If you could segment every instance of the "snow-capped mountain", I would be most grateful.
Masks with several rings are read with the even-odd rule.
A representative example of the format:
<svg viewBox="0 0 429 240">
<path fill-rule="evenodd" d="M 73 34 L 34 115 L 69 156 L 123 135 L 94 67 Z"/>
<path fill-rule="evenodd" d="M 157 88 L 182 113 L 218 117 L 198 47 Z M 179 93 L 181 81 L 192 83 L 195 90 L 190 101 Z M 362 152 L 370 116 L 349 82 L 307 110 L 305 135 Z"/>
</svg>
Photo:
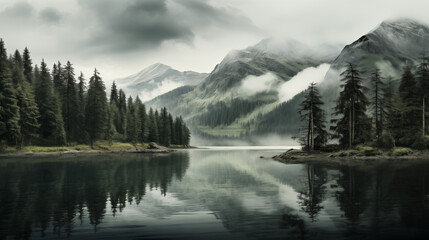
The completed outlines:
<svg viewBox="0 0 429 240">
<path fill-rule="evenodd" d="M 161 63 L 157 63 L 152 65 L 133 75 L 123 78 L 115 80 L 116 84 L 125 91 L 128 95 L 135 96 L 139 96 L 144 101 L 152 100 L 153 98 L 168 92 L 179 87 L 186 86 L 195 86 L 201 83 L 209 74 L 190 71 L 181 72 Z"/>
</svg>

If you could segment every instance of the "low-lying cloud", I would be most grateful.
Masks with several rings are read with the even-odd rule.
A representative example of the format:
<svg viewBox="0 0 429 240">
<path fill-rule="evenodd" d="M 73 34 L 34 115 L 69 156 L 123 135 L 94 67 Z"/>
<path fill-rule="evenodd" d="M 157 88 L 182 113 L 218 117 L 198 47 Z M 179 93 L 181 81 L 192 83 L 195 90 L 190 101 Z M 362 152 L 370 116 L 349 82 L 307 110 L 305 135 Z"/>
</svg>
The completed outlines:
<svg viewBox="0 0 429 240">
<path fill-rule="evenodd" d="M 310 83 L 318 83 L 322 82 L 324 78 L 330 67 L 331 66 L 325 63 L 315 67 L 310 67 L 305 69 L 298 73 L 292 78 L 288 81 L 281 85 L 278 91 L 279 93 L 279 99 L 282 103 L 291 99 L 297 94 L 304 90 L 308 87 Z"/>
<path fill-rule="evenodd" d="M 265 74 L 260 76 L 258 76 L 250 75 L 243 79 L 240 86 L 238 90 L 239 95 L 247 97 L 250 96 L 260 93 L 265 92 L 274 91 L 279 83 L 278 77 L 273 73 L 269 72 Z"/>
</svg>

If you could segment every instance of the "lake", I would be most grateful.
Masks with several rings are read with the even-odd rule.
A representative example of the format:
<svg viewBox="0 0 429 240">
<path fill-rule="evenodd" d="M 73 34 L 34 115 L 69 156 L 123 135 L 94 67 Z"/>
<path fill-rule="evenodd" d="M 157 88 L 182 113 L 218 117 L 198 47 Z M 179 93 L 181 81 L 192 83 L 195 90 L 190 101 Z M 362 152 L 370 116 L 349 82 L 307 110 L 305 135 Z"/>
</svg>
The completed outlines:
<svg viewBox="0 0 429 240">
<path fill-rule="evenodd" d="M 170 154 L 150 155 L 144 154 L 65 155 L 58 157 L 0 158 L 0 239 L 56 239 L 60 238 L 79 239 L 429 239 L 429 164 L 369 167 L 335 167 L 318 164 L 308 165 L 304 164 L 288 165 L 258 157 L 276 155 L 284 150 L 273 148 L 261 148 L 253 149 L 236 147 L 183 150 Z"/>
</svg>

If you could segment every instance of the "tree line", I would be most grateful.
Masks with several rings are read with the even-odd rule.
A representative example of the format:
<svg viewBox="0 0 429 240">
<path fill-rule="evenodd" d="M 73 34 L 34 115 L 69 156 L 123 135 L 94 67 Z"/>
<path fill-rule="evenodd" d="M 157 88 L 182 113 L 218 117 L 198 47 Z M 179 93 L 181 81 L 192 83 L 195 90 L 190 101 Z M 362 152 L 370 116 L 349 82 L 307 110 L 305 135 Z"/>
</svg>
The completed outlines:
<svg viewBox="0 0 429 240">
<path fill-rule="evenodd" d="M 420 62 L 416 67 L 406 66 L 397 87 L 391 77 L 384 77 L 380 70 L 376 68 L 371 73 L 369 79 L 364 79 L 364 73 L 354 64 L 348 63 L 345 71 L 341 73 L 341 90 L 334 109 L 328 132 L 326 117 L 326 113 L 323 109 L 324 103 L 316 85 L 312 83 L 304 93 L 304 100 L 300 103 L 299 113 L 303 124 L 300 129 L 299 140 L 304 149 L 309 150 L 321 149 L 330 139 L 337 139 L 342 148 L 351 148 L 356 145 L 361 144 L 371 145 L 379 148 L 390 149 L 396 146 L 409 147 L 416 149 L 426 149 L 429 145 L 429 139 L 426 135 L 428 126 L 426 119 L 428 108 L 426 102 L 429 95 L 429 57 L 422 57 Z"/>
<path fill-rule="evenodd" d="M 138 95 L 134 100 L 130 95 L 127 100 L 126 94 L 113 83 L 109 100 L 108 100 L 104 83 L 96 68 L 87 85 L 85 77 L 81 72 L 76 79 L 74 67 L 69 61 L 64 66 L 59 62 L 53 65 L 52 71 L 49 70 L 44 60 L 33 68 L 29 50 L 25 48 L 22 55 L 18 50 L 8 57 L 3 40 L 0 38 L 0 146 L 10 145 L 20 148 L 26 145 L 43 145 L 47 146 L 73 144 L 77 143 L 93 145 L 95 141 L 101 140 L 129 142 L 134 144 L 148 142 L 154 142 L 167 146 L 171 144 L 182 145 L 189 145 L 190 137 L 190 131 L 180 116 L 175 118 L 164 108 L 159 111 L 151 108 L 148 114 Z"/>
</svg>

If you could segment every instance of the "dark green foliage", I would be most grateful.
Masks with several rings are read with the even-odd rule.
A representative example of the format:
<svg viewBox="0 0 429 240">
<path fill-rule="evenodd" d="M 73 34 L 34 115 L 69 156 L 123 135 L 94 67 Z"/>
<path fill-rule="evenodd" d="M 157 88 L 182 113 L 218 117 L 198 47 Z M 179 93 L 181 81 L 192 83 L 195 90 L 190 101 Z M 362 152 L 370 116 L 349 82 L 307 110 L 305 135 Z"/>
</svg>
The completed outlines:
<svg viewBox="0 0 429 240">
<path fill-rule="evenodd" d="M 54 65 L 51 76 L 44 60 L 39 68 L 36 64 L 33 70 L 28 48 L 25 48 L 23 58 L 17 49 L 8 59 L 2 39 L 0 45 L 0 146 L 2 150 L 6 144 L 21 147 L 28 144 L 49 145 L 62 145 L 68 143 L 90 143 L 92 147 L 95 140 L 106 139 L 111 143 L 114 138 L 118 140 L 131 142 L 134 144 L 152 141 L 169 147 L 173 140 L 175 144 L 189 144 L 190 135 L 189 130 L 181 119 L 174 123 L 173 118 L 166 108 L 161 109 L 161 114 L 150 109 L 149 118 L 146 113 L 145 106 L 137 96 L 135 102 L 130 95 L 127 105 L 125 93 L 121 90 L 117 91 L 115 83 L 113 84 L 110 99 L 110 104 L 108 104 L 104 83 L 96 70 L 90 80 L 87 91 L 84 77 L 81 72 L 76 83 L 74 69 L 70 61 L 63 67 L 60 62 Z M 176 124 L 181 131 L 176 132 Z M 29 82 L 35 83 L 32 87 Z"/>
<path fill-rule="evenodd" d="M 105 132 L 106 140 L 108 140 L 110 145 L 111 144 L 112 144 L 113 137 L 115 136 L 116 132 L 115 126 L 114 125 L 113 118 L 115 113 L 113 109 L 112 111 L 112 107 L 116 107 L 114 105 L 110 105 L 110 103 L 107 107 L 107 111 L 106 128 L 106 134 Z"/>
<path fill-rule="evenodd" d="M 93 146 L 94 141 L 102 138 L 106 128 L 107 116 L 107 100 L 104 83 L 98 73 L 95 69 L 93 76 L 90 78 L 85 111 L 86 111 L 85 117 L 86 127 L 89 137 L 90 145 Z"/>
<path fill-rule="evenodd" d="M 128 99 L 127 114 L 127 141 L 132 143 L 135 144 L 138 142 L 140 134 L 141 134 L 141 126 L 139 116 L 138 109 L 133 101 L 131 95 Z"/>
<path fill-rule="evenodd" d="M 148 117 L 147 117 L 145 105 L 141 102 L 140 97 L 139 99 L 138 95 L 135 101 L 136 102 L 136 106 L 138 109 L 138 118 L 140 121 L 140 134 L 138 138 L 141 143 L 143 143 L 147 141 L 148 133 Z"/>
<path fill-rule="evenodd" d="M 110 99 L 110 104 L 114 103 L 112 104 L 118 105 L 119 98 L 117 88 L 115 83 L 114 81 L 111 88 Z"/>
<path fill-rule="evenodd" d="M 326 126 L 325 113 L 322 107 L 324 103 L 322 102 L 320 94 L 315 83 L 312 83 L 305 92 L 304 99 L 301 103 L 299 112 L 303 125 L 301 129 L 301 133 L 300 142 L 304 149 L 311 150 L 320 149 L 324 145 L 325 145 L 328 139 L 328 134 L 326 130 Z"/>
<path fill-rule="evenodd" d="M 156 123 L 158 135 L 158 142 L 159 144 L 162 136 L 162 128 L 163 122 L 162 124 L 161 118 L 159 114 L 158 110 L 155 110 L 154 116 Z"/>
<path fill-rule="evenodd" d="M 427 144 L 426 146 L 425 138 L 420 134 L 415 137 L 415 140 L 411 146 L 414 149 L 420 150 L 424 150 L 427 149 Z"/>
<path fill-rule="evenodd" d="M 126 102 L 126 96 L 124 92 L 123 92 L 121 88 L 119 91 L 119 97 L 118 106 L 117 106 L 119 114 L 117 116 L 114 121 L 117 132 L 121 134 L 125 134 L 126 132 L 127 121 L 126 114 L 127 109 Z"/>
<path fill-rule="evenodd" d="M 46 65 L 44 61 L 42 61 L 41 66 L 39 78 L 35 79 L 36 83 L 35 99 L 39 108 L 40 116 L 39 124 L 40 122 L 40 135 L 43 139 L 43 144 L 54 145 L 61 145 L 65 144 L 66 140 L 66 134 L 64 129 L 63 120 L 61 112 L 61 108 L 58 97 L 54 92 L 51 78 L 49 72 Z"/>
<path fill-rule="evenodd" d="M 86 90 L 86 85 L 84 75 L 83 76 L 82 72 L 78 78 L 79 82 L 78 84 L 77 99 L 77 122 L 76 121 L 78 135 L 76 139 L 77 141 L 81 143 L 85 143 L 86 142 L 88 138 L 85 125 L 85 120 Z"/>
<path fill-rule="evenodd" d="M 259 106 L 266 104 L 268 102 L 262 101 L 252 101 L 239 99 L 234 99 L 228 104 L 222 101 L 218 102 L 215 104 L 209 104 L 207 107 L 207 112 L 199 117 L 199 124 L 208 126 L 212 127 L 231 124 L 236 119 L 246 115 L 252 111 Z"/>
<path fill-rule="evenodd" d="M 168 118 L 170 133 L 170 143 L 172 143 L 172 144 L 176 142 L 177 142 L 175 138 L 176 134 L 175 131 L 175 127 L 173 118 L 171 114 L 168 114 Z"/>
<path fill-rule="evenodd" d="M 19 109 L 17 104 L 16 91 L 13 84 L 9 67 L 9 63 L 7 59 L 7 54 L 5 49 L 3 40 L 0 38 L 0 144 L 5 141 L 12 144 L 16 144 L 20 138 L 21 134 L 19 123 L 20 116 L 19 113 Z"/>
<path fill-rule="evenodd" d="M 372 96 L 371 101 L 371 105 L 373 112 L 373 118 L 375 129 L 375 137 L 377 145 L 377 146 L 381 146 L 381 142 L 382 132 L 384 128 L 383 113 L 385 112 L 383 100 L 384 100 L 383 95 L 384 84 L 382 81 L 381 74 L 379 69 L 375 69 L 373 73 L 371 75 L 371 82 L 372 86 L 371 91 Z"/>
<path fill-rule="evenodd" d="M 276 107 L 273 111 L 271 111 L 264 116 L 258 116 L 262 120 L 255 121 L 258 122 L 254 133 L 262 134 L 274 131 L 279 134 L 284 134 L 292 132 L 296 132 L 298 134 L 301 123 L 299 113 L 299 105 L 304 99 L 304 92 L 301 92 L 294 97 L 290 100 L 282 103 Z"/>
<path fill-rule="evenodd" d="M 419 88 L 419 94 L 421 98 L 429 93 L 429 57 L 425 56 L 423 56 L 420 63 L 417 67 L 416 77 L 418 82 L 417 83 L 417 84 Z"/>
<path fill-rule="evenodd" d="M 12 76 L 13 80 L 16 90 L 17 103 L 19 108 L 19 113 L 20 117 L 19 121 L 19 125 L 21 128 L 21 134 L 20 138 L 18 142 L 18 146 L 21 147 L 24 145 L 30 144 L 32 140 L 36 139 L 38 136 L 38 130 L 39 126 L 38 122 L 39 114 L 38 107 L 35 101 L 33 92 L 31 86 L 25 78 L 23 71 L 22 63 L 18 59 L 13 65 L 13 72 Z M 20 58 L 19 56 L 19 52 L 15 52 L 15 60 Z"/>
<path fill-rule="evenodd" d="M 21 146 L 26 145 L 33 144 L 39 135 L 39 130 L 40 124 L 39 126 L 38 120 L 40 116 L 37 104 L 36 105 L 35 99 L 30 86 L 26 80 L 18 87 L 17 92 L 18 104 L 20 111 L 20 117 L 19 124 L 21 127 L 21 135 L 20 144 Z"/>
<path fill-rule="evenodd" d="M 166 108 L 165 107 L 161 109 L 160 122 L 161 122 L 160 135 L 160 143 L 165 146 L 169 146 L 171 143 L 171 133 L 169 116 Z"/>
<path fill-rule="evenodd" d="M 63 114 L 65 129 L 67 134 L 67 138 L 68 142 L 78 141 L 80 137 L 81 131 L 79 124 L 78 125 L 81 116 L 79 106 L 77 90 L 76 82 L 73 65 L 68 61 L 64 71 L 66 85 L 64 86 L 63 99 Z"/>
<path fill-rule="evenodd" d="M 371 123 L 366 113 L 369 103 L 364 93 L 367 89 L 362 84 L 361 72 L 351 63 L 349 63 L 346 70 L 341 75 L 343 84 L 341 84 L 342 90 L 336 104 L 333 115 L 336 116 L 340 116 L 340 118 L 331 120 L 333 124 L 330 129 L 334 131 L 334 138 L 338 138 L 341 146 L 350 148 L 354 145 L 364 143 L 370 139 L 371 127 Z"/>
<path fill-rule="evenodd" d="M 383 131 L 381 139 L 381 142 L 380 147 L 386 150 L 390 150 L 394 148 L 395 146 L 395 141 L 393 137 L 392 136 L 389 131 Z"/>
<path fill-rule="evenodd" d="M 394 97 L 390 119 L 390 125 L 392 134 L 398 146 L 411 146 L 415 141 L 416 136 L 421 135 L 421 108 L 418 91 L 419 92 L 414 76 L 409 67 L 406 67 L 402 76 L 401 82 L 398 90 L 398 94 Z"/>
<path fill-rule="evenodd" d="M 155 115 L 152 108 L 150 108 L 149 112 L 149 116 L 148 133 L 148 141 L 151 142 L 158 142 L 159 140 L 159 136 L 157 122 Z"/>
<path fill-rule="evenodd" d="M 419 99 L 420 97 L 422 116 L 424 112 L 425 114 L 429 111 L 429 107 L 426 100 L 429 98 L 429 57 L 425 56 L 423 56 L 420 63 L 417 67 L 417 72 L 416 74 L 418 82 L 417 83 L 419 90 Z M 429 125 L 427 120 L 425 118 L 425 122 L 424 131 L 423 135 L 426 135 L 428 131 L 427 130 Z M 424 104 L 424 108 L 423 110 L 423 106 Z"/>
<path fill-rule="evenodd" d="M 30 57 L 30 54 L 27 48 L 27 46 L 24 50 L 23 55 L 23 61 L 24 75 L 27 81 L 31 84 L 33 81 L 33 74 L 32 61 Z"/>
</svg>

